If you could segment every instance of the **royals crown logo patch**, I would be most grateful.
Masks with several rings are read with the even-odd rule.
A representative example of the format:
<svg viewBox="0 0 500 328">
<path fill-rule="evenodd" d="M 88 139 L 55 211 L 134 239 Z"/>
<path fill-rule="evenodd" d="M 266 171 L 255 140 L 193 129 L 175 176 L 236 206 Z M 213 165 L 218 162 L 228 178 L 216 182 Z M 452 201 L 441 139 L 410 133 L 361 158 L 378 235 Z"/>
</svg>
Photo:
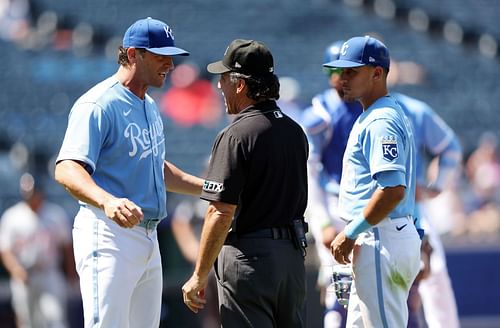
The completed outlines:
<svg viewBox="0 0 500 328">
<path fill-rule="evenodd" d="M 386 137 L 382 137 L 382 151 L 384 159 L 391 161 L 395 160 L 398 156 L 398 149 L 397 140 L 395 136 L 384 136 Z"/>
</svg>

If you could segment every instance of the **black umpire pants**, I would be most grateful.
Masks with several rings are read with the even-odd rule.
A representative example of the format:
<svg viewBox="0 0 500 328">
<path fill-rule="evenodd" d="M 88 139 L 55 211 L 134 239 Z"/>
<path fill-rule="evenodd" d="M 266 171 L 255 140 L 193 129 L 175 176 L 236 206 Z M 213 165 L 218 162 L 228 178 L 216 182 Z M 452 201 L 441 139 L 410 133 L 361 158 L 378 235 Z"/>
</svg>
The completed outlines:
<svg viewBox="0 0 500 328">
<path fill-rule="evenodd" d="M 267 328 L 285 328 L 306 327 L 305 299 L 306 293 L 306 278 L 304 262 L 301 251 L 295 248 L 292 241 L 288 239 L 254 238 L 250 239 L 246 238 L 229 241 L 223 247 L 215 265 L 215 272 L 218 283 L 218 293 L 221 324 L 224 328 L 244 327 Z"/>
</svg>

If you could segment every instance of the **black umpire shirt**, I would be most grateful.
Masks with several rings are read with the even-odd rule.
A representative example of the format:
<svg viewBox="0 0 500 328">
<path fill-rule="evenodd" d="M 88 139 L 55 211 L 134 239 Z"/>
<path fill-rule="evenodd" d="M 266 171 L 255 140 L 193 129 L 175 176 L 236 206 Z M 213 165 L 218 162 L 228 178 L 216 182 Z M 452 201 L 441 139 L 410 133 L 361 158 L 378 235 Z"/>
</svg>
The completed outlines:
<svg viewBox="0 0 500 328">
<path fill-rule="evenodd" d="M 202 192 L 201 198 L 210 201 L 218 201 L 238 205 L 236 211 L 232 228 L 238 235 L 266 228 L 288 226 L 293 219 L 303 217 L 307 202 L 307 172 L 308 142 L 302 128 L 280 110 L 275 101 L 265 101 L 249 107 L 237 114 L 233 122 L 218 134 L 213 146 L 209 168 Z"/>
</svg>

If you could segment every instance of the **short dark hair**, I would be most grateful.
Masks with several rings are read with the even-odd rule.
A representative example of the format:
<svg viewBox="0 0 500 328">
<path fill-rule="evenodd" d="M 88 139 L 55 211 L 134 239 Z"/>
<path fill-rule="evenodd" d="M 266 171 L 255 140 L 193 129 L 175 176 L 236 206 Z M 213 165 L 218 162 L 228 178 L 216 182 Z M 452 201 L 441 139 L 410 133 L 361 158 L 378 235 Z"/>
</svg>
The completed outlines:
<svg viewBox="0 0 500 328">
<path fill-rule="evenodd" d="M 244 79 L 248 87 L 248 90 L 246 95 L 247 97 L 256 101 L 262 101 L 271 99 L 278 100 L 280 96 L 279 94 L 280 86 L 278 77 L 274 74 L 270 74 L 265 76 L 254 77 L 235 72 L 230 73 L 231 80 L 239 78 Z"/>
</svg>

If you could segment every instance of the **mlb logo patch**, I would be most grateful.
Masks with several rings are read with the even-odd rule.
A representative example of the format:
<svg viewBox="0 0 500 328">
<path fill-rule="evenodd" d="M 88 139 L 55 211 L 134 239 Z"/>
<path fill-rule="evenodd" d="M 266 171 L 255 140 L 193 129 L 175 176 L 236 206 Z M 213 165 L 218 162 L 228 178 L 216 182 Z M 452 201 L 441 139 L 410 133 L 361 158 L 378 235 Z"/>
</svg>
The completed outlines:
<svg viewBox="0 0 500 328">
<path fill-rule="evenodd" d="M 212 181 L 204 180 L 203 190 L 210 193 L 218 193 L 223 191 L 224 189 L 223 183 L 220 183 Z"/>
<path fill-rule="evenodd" d="M 397 140 L 395 136 L 387 136 L 382 138 L 382 151 L 384 159 L 391 161 L 395 160 L 398 156 L 398 151 Z"/>
</svg>

